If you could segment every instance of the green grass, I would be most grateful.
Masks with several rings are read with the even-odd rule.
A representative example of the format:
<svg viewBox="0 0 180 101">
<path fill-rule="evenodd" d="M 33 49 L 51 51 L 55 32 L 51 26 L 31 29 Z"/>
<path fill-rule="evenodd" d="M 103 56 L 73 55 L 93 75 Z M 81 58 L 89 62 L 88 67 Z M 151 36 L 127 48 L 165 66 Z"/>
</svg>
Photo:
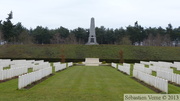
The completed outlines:
<svg viewBox="0 0 180 101">
<path fill-rule="evenodd" d="M 113 68 L 108 66 L 91 67 L 79 66 L 75 66 L 67 69 L 63 71 L 55 73 L 55 75 L 51 77 L 30 89 L 28 90 L 17 90 L 17 83 L 18 83 L 17 79 L 14 79 L 0 84 L 0 101 L 122 101 L 123 99 L 123 94 L 132 94 L 132 93 L 136 94 L 155 93 L 155 92 L 148 88 L 142 85 L 130 78 L 130 76 L 125 75 Z"/>
<path fill-rule="evenodd" d="M 131 64 L 130 69 L 130 76 L 133 76 L 133 70 L 134 64 Z"/>
<path fill-rule="evenodd" d="M 0 58 L 44 58 L 59 59 L 61 54 L 62 50 L 64 50 L 64 54 L 66 59 L 84 59 L 87 57 L 92 57 L 103 59 L 119 59 L 119 51 L 122 50 L 123 50 L 123 56 L 125 60 L 167 60 L 171 61 L 173 60 L 180 61 L 180 56 L 179 58 L 180 51 L 180 47 L 164 47 L 144 46 L 135 46 L 115 45 L 62 45 L 58 44 L 44 45 L 39 45 L 33 44 L 31 45 L 4 45 L 0 46 Z"/>
<path fill-rule="evenodd" d="M 155 76 L 157 75 L 157 72 L 156 71 L 152 71 L 152 75 Z"/>
<path fill-rule="evenodd" d="M 173 67 L 170 68 L 174 70 L 172 71 L 177 74 L 180 74 L 180 71 L 175 68 L 171 68 Z"/>
<path fill-rule="evenodd" d="M 32 68 L 28 68 L 28 73 L 33 72 L 33 69 Z"/>
<path fill-rule="evenodd" d="M 9 67 L 4 67 L 3 70 L 10 69 L 10 65 Z"/>
<path fill-rule="evenodd" d="M 180 94 L 180 87 L 178 87 L 172 84 L 168 84 L 168 93 L 171 94 Z"/>
</svg>

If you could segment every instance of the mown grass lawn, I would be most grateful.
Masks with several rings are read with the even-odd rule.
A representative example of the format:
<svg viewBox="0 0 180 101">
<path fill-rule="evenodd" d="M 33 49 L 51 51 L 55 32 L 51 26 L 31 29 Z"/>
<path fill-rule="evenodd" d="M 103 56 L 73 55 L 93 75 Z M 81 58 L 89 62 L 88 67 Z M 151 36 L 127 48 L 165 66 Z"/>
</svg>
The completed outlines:
<svg viewBox="0 0 180 101">
<path fill-rule="evenodd" d="M 142 85 L 130 78 L 131 77 L 124 74 L 123 74 L 115 69 L 110 67 L 111 66 L 88 67 L 82 66 L 74 66 L 60 72 L 55 73 L 55 75 L 51 77 L 37 85 L 27 90 L 26 89 L 22 90 L 17 90 L 17 86 L 18 82 L 17 79 L 15 79 L 2 83 L 0 83 L 0 101 L 122 101 L 123 99 L 123 94 L 130 94 L 134 93 L 139 94 L 144 94 L 155 93 L 155 92 L 148 88 Z"/>
<path fill-rule="evenodd" d="M 128 76 L 116 70 L 116 69 L 109 66 L 90 67 L 80 66 L 74 66 L 60 72 L 55 73 L 55 75 L 40 83 L 40 84 L 36 85 L 30 89 L 17 90 L 18 79 L 14 79 L 3 83 L 0 83 L 0 101 L 123 101 L 123 94 L 151 94 L 156 93 L 150 89 L 131 79 L 131 76 Z M 169 93 L 173 94 L 175 93 L 176 94 L 180 93 L 180 87 L 175 86 L 171 84 L 169 84 Z"/>
</svg>

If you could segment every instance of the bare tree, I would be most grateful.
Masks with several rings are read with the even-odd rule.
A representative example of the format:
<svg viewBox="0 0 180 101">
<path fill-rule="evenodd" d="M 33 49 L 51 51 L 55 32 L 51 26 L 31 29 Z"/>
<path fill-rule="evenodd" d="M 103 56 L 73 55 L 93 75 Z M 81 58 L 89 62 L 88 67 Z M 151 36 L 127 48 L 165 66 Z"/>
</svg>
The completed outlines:
<svg viewBox="0 0 180 101">
<path fill-rule="evenodd" d="M 162 46 L 162 42 L 163 44 L 162 39 L 163 39 L 161 35 L 159 33 L 155 36 L 157 37 L 154 37 L 154 45 L 157 46 Z"/>
<path fill-rule="evenodd" d="M 144 40 L 143 43 L 144 46 L 153 46 L 153 42 L 154 38 L 152 34 L 149 34 L 147 39 Z"/>
<path fill-rule="evenodd" d="M 51 40 L 51 44 L 78 44 L 77 40 L 74 34 L 70 34 L 67 38 L 60 37 L 62 36 L 58 33 L 56 34 L 54 34 L 53 38 Z"/>
<path fill-rule="evenodd" d="M 158 35 L 154 36 L 151 34 L 149 34 L 148 38 L 143 41 L 143 45 L 146 46 L 172 46 L 172 43 L 169 35 L 168 34 L 164 35 L 156 34 Z"/>
<path fill-rule="evenodd" d="M 58 33 L 54 34 L 53 38 L 49 41 L 53 44 L 58 44 L 65 43 L 65 39 L 61 37 L 62 36 Z"/>
<path fill-rule="evenodd" d="M 168 34 L 167 34 L 163 36 L 162 41 L 163 42 L 162 45 L 165 46 L 173 46 L 172 42 L 171 41 L 170 35 Z"/>
<path fill-rule="evenodd" d="M 23 33 L 22 31 L 18 37 L 18 42 L 22 44 L 32 44 L 33 42 L 33 37 L 29 35 L 27 31 L 23 31 Z"/>
<path fill-rule="evenodd" d="M 77 40 L 74 34 L 70 34 L 65 40 L 65 44 L 78 44 Z"/>
<path fill-rule="evenodd" d="M 129 36 L 124 36 L 120 42 L 121 45 L 131 45 L 132 42 L 131 41 L 129 38 Z"/>
</svg>

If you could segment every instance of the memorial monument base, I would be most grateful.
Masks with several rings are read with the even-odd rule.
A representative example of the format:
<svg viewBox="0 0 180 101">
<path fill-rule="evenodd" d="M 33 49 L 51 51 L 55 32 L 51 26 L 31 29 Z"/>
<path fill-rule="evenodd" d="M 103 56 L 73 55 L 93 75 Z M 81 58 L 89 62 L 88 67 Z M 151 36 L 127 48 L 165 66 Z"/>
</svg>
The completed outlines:
<svg viewBox="0 0 180 101">
<path fill-rule="evenodd" d="M 87 43 L 84 45 L 100 45 L 97 43 Z"/>
<path fill-rule="evenodd" d="M 99 58 L 86 58 L 84 63 L 86 67 L 87 66 L 98 66 L 102 63 L 100 61 L 99 63 Z"/>
</svg>

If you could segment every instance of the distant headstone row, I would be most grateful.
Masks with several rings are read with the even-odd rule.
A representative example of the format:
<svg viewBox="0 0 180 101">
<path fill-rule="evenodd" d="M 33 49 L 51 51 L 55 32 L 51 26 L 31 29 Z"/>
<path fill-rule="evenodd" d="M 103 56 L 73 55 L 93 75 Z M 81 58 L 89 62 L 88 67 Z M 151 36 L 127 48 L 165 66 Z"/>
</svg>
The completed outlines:
<svg viewBox="0 0 180 101">
<path fill-rule="evenodd" d="M 172 68 L 170 67 L 173 67 L 177 69 L 179 72 L 180 70 L 180 62 L 174 62 L 174 63 L 159 61 L 157 62 L 153 61 L 149 61 L 151 62 L 146 62 L 147 65 L 147 63 L 149 64 L 149 68 L 153 71 L 155 71 L 157 73 L 157 77 L 159 77 L 167 80 L 176 84 L 180 85 L 180 75 L 175 73 L 174 72 Z M 140 62 L 144 64 L 145 62 L 141 61 L 143 62 Z"/>
<path fill-rule="evenodd" d="M 12 60 L 12 61 L 9 59 L 0 59 L 0 78 L 1 82 L 3 80 L 10 79 L 14 77 L 18 76 L 18 89 L 21 89 L 32 83 L 37 81 L 51 74 L 52 74 L 52 67 L 50 63 L 43 60 L 37 60 L 39 61 L 31 60 Z M 71 62 L 62 64 L 59 62 L 57 62 L 53 64 L 55 68 L 55 72 L 65 69 L 68 67 L 73 66 L 73 63 Z M 29 72 L 28 69 L 32 69 L 32 72 Z"/>
<path fill-rule="evenodd" d="M 66 64 L 62 64 L 59 62 L 55 62 L 57 63 L 53 63 L 53 64 L 55 68 L 55 72 L 60 71 L 66 69 Z"/>
<path fill-rule="evenodd" d="M 120 65 L 115 63 L 111 63 L 111 66 L 118 69 L 120 71 L 129 75 L 130 75 L 130 64 L 124 63 L 122 64 L 124 65 Z"/>
<path fill-rule="evenodd" d="M 180 85 L 180 75 L 175 73 L 171 67 L 173 67 L 177 69 L 178 70 L 180 70 L 180 62 L 176 62 L 172 63 L 168 62 L 158 61 L 159 62 L 152 61 L 148 62 L 142 61 L 139 63 L 135 63 L 133 67 L 133 77 L 134 77 L 141 80 L 142 81 L 164 92 L 168 93 L 168 81 L 170 81 L 179 85 Z M 123 63 L 122 65 L 119 65 L 115 63 L 111 63 L 111 66 L 115 68 L 119 67 L 118 68 L 118 70 L 119 70 L 129 75 L 130 75 L 130 64 Z M 153 76 L 152 73 L 153 71 L 156 72 L 156 76 Z M 148 67 L 144 66 L 147 65 L 148 65 Z"/>
</svg>

